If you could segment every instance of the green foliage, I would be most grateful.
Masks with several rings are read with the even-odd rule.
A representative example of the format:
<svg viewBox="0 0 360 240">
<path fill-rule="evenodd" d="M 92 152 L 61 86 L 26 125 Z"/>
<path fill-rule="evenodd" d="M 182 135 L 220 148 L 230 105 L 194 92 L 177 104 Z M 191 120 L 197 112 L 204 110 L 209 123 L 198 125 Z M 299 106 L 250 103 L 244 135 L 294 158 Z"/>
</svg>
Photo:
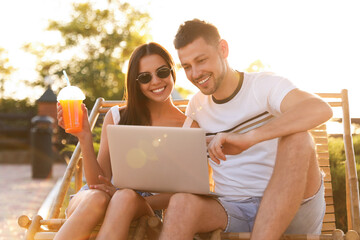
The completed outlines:
<svg viewBox="0 0 360 240">
<path fill-rule="evenodd" d="M 346 204 L 346 200 L 345 169 L 345 153 L 344 146 L 342 138 L 334 138 L 330 137 L 329 140 L 329 150 L 331 170 L 332 180 L 332 184 L 334 199 L 335 208 L 336 224 L 337 228 L 341 229 L 345 232 L 347 232 L 347 225 Z M 359 177 L 360 171 L 359 159 L 360 157 L 360 134 L 353 137 L 354 148 L 356 155 L 357 169 L 357 173 Z"/>
<path fill-rule="evenodd" d="M 27 98 L 22 100 L 17 100 L 9 98 L 10 99 L 6 98 L 7 99 L 0 99 L 0 112 L 3 113 L 24 113 L 35 114 L 36 112 L 36 106 L 33 104 L 29 102 L 31 101 Z"/>
<path fill-rule="evenodd" d="M 95 126 L 93 130 L 93 146 L 96 154 L 96 156 L 99 150 L 100 144 L 101 130 L 101 126 Z M 65 145 L 60 152 L 63 153 L 71 153 L 75 150 L 76 144 L 65 144 Z"/>
<path fill-rule="evenodd" d="M 11 74 L 15 69 L 11 66 L 9 64 L 9 58 L 7 57 L 7 53 L 4 49 L 0 47 L 0 99 L 3 98 L 4 98 L 5 84 L 6 81 L 10 79 L 9 78 Z"/>
<path fill-rule="evenodd" d="M 150 39 L 147 26 L 150 19 L 148 14 L 136 10 L 127 3 L 121 3 L 118 1 L 109 1 L 106 9 L 101 9 L 97 8 L 90 2 L 73 4 L 73 10 L 70 22 L 49 21 L 48 31 L 56 31 L 61 34 L 63 41 L 61 45 L 36 47 L 35 44 L 29 44 L 25 46 L 26 50 L 38 56 L 38 70 L 42 78 L 48 75 L 55 75 L 62 78 L 62 70 L 66 70 L 72 84 L 81 88 L 85 93 L 87 97 L 85 101 L 86 105 L 91 108 L 96 98 L 103 97 L 106 99 L 122 99 L 124 92 L 124 81 L 125 75 L 122 71 L 134 48 Z M 66 83 L 62 81 L 63 85 L 58 87 L 63 87 Z M 63 57 L 71 55 L 71 57 Z"/>
<path fill-rule="evenodd" d="M 176 89 L 181 96 L 182 97 L 185 99 L 187 99 L 189 95 L 193 94 L 194 93 L 190 90 L 177 86 Z"/>
<path fill-rule="evenodd" d="M 261 60 L 257 60 L 253 62 L 243 71 L 251 73 L 252 72 L 261 72 L 266 70 L 270 68 L 270 66 L 264 65 Z"/>
</svg>

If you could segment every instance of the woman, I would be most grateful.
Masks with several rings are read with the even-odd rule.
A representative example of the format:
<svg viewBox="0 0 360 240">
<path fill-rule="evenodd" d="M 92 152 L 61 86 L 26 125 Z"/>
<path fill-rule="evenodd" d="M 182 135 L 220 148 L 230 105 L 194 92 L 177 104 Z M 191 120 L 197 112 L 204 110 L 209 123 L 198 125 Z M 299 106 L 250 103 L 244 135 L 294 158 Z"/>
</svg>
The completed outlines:
<svg viewBox="0 0 360 240">
<path fill-rule="evenodd" d="M 79 133 L 74 134 L 79 140 L 83 156 L 85 175 L 90 190 L 80 191 L 70 200 L 67 212 L 68 219 L 56 235 L 54 239 L 86 239 L 97 224 L 104 219 L 103 223 L 98 235 L 97 239 L 126 239 L 131 221 L 145 215 L 154 215 L 154 211 L 166 208 L 171 194 L 161 194 L 141 193 L 128 189 L 117 190 L 111 183 L 111 168 L 108 143 L 107 139 L 106 126 L 110 124 L 143 125 L 181 127 L 198 127 L 197 123 L 186 117 L 172 102 L 171 95 L 176 78 L 173 59 L 169 53 L 161 46 L 155 43 L 143 44 L 135 50 L 130 58 L 127 76 L 127 104 L 125 108 L 113 107 L 105 116 L 102 128 L 100 148 L 97 159 L 93 148 L 92 137 L 88 120 L 86 113 L 83 119 L 83 130 Z M 58 123 L 63 128 L 62 109 L 58 103 Z M 82 110 L 87 113 L 87 108 L 83 105 Z"/>
</svg>

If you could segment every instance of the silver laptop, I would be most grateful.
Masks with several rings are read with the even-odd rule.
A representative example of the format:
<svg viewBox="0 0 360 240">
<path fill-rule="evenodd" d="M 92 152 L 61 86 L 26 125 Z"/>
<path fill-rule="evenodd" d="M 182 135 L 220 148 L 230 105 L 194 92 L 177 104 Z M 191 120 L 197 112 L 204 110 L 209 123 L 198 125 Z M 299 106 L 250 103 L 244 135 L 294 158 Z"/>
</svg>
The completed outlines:
<svg viewBox="0 0 360 240">
<path fill-rule="evenodd" d="M 112 171 L 114 186 L 121 188 L 129 188 L 137 190 L 152 192 L 183 192 L 208 195 L 217 195 L 210 191 L 207 152 L 205 134 L 204 130 L 197 128 L 164 127 L 144 126 L 109 125 L 107 131 Z"/>
</svg>

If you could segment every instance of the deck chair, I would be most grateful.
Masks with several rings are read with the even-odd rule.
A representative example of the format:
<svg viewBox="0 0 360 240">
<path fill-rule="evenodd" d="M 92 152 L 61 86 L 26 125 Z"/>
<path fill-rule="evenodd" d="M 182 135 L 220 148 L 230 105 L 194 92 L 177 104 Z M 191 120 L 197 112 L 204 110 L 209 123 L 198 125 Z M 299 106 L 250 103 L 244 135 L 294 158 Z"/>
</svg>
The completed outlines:
<svg viewBox="0 0 360 240">
<path fill-rule="evenodd" d="M 281 239 L 311 240 L 320 239 L 341 239 L 352 240 L 359 239 L 360 227 L 359 192 L 358 181 L 352 140 L 348 98 L 348 91 L 344 89 L 339 93 L 318 93 L 319 96 L 329 103 L 332 108 L 340 109 L 342 113 L 343 137 L 345 149 L 346 163 L 346 205 L 348 221 L 348 231 L 345 235 L 340 229 L 336 229 L 335 222 L 335 213 L 332 189 L 328 147 L 328 135 L 326 129 L 326 123 L 315 128 L 310 131 L 316 143 L 316 151 L 321 169 L 326 173 L 325 182 L 325 189 L 326 211 L 323 221 L 322 235 L 283 235 Z M 18 222 L 21 227 L 27 228 L 26 236 L 26 240 L 52 239 L 57 231 L 66 220 L 59 218 L 60 209 L 67 193 L 71 181 L 74 175 L 76 192 L 82 187 L 82 161 L 80 157 L 80 147 L 77 145 L 72 155 L 63 178 L 60 189 L 49 213 L 48 219 L 44 220 L 39 216 L 35 216 L 32 220 L 27 216 L 20 216 Z M 161 231 L 162 224 L 157 218 L 143 217 L 139 220 L 133 222 L 129 239 L 147 239 L 145 232 L 146 228 L 150 228 L 157 233 Z M 108 111 L 110 107 L 116 105 L 122 106 L 126 103 L 122 101 L 106 101 L 102 98 L 98 98 L 91 112 L 89 119 L 91 128 L 93 128 L 99 115 Z M 197 234 L 193 239 L 209 239 L 213 240 L 224 239 L 234 239 L 243 240 L 250 239 L 250 233 L 223 233 L 220 229 L 211 233 L 201 234 Z M 184 112 L 187 104 L 187 100 L 175 100 L 174 103 Z M 96 236 L 96 229 L 93 235 Z"/>
</svg>

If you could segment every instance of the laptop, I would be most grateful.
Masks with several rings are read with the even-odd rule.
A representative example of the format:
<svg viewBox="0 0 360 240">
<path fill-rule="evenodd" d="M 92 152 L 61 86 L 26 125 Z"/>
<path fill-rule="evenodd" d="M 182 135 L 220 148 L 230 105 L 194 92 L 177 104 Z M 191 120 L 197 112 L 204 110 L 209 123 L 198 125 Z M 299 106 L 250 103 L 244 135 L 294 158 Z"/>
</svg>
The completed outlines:
<svg viewBox="0 0 360 240">
<path fill-rule="evenodd" d="M 130 188 L 136 190 L 151 192 L 182 192 L 215 196 L 219 196 L 210 190 L 207 151 L 205 135 L 205 131 L 199 128 L 162 127 L 152 126 L 109 125 L 108 125 L 107 130 L 113 180 L 113 184 L 119 188 Z"/>
</svg>

